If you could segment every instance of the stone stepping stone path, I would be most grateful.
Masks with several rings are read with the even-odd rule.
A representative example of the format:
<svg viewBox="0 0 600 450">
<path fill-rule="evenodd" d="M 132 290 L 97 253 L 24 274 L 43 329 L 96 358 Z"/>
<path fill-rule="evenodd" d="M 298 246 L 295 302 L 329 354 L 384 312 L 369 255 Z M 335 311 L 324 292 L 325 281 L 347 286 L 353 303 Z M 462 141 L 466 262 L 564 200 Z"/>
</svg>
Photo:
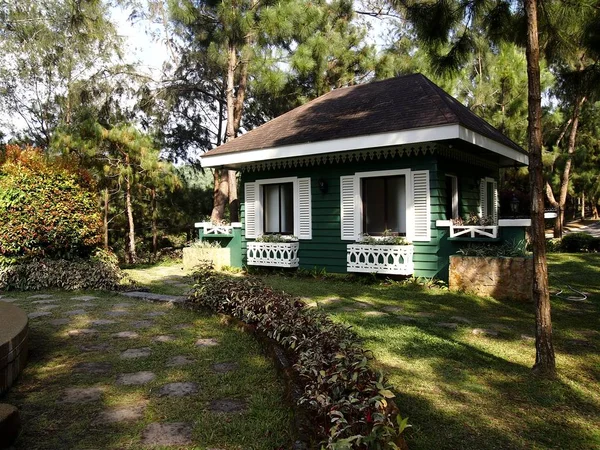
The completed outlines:
<svg viewBox="0 0 600 450">
<path fill-rule="evenodd" d="M 486 336 L 495 337 L 499 335 L 499 332 L 491 329 L 488 329 L 476 328 L 472 330 L 472 334 L 478 336 Z"/>
<path fill-rule="evenodd" d="M 54 319 L 47 322 L 54 326 L 60 326 L 68 324 L 72 321 L 71 320 L 66 318 L 63 318 L 59 319 Z"/>
<path fill-rule="evenodd" d="M 94 374 L 107 374 L 111 372 L 113 368 L 112 364 L 105 362 L 83 362 L 78 364 L 74 366 L 74 371 L 79 373 Z"/>
<path fill-rule="evenodd" d="M 114 317 L 119 317 L 129 315 L 130 313 L 129 311 L 119 310 L 112 310 L 114 311 L 109 311 L 105 312 L 106 315 Z"/>
<path fill-rule="evenodd" d="M 152 382 L 156 378 L 155 374 L 149 371 L 139 371 L 141 372 L 119 374 L 116 380 L 116 384 L 129 386 L 134 385 L 141 385 L 146 384 Z"/>
<path fill-rule="evenodd" d="M 169 383 L 161 387 L 158 392 L 158 396 L 175 397 L 183 397 L 195 394 L 199 392 L 199 387 L 197 383 L 191 382 L 177 382 L 173 383 Z"/>
<path fill-rule="evenodd" d="M 155 342 L 164 343 L 168 342 L 172 342 L 176 340 L 177 339 L 173 336 L 167 335 L 158 335 L 160 336 L 155 336 L 152 340 Z"/>
<path fill-rule="evenodd" d="M 34 304 L 43 304 L 41 305 L 48 304 L 52 304 L 56 303 L 56 300 L 39 300 L 31 302 Z"/>
<path fill-rule="evenodd" d="M 141 348 L 127 349 L 120 354 L 120 358 L 123 359 L 131 359 L 144 358 L 150 356 L 152 352 L 150 348 L 148 347 L 143 347 Z"/>
<path fill-rule="evenodd" d="M 194 325 L 193 324 L 189 324 L 184 323 L 180 324 L 177 324 L 172 327 L 173 329 L 177 330 L 181 330 L 193 328 Z"/>
<path fill-rule="evenodd" d="M 411 315 L 421 318 L 432 318 L 436 317 L 436 314 L 428 312 L 415 312 Z"/>
<path fill-rule="evenodd" d="M 165 423 L 159 423 L 155 422 L 150 424 L 142 432 L 141 444 L 145 446 L 189 446 L 193 444 L 192 437 L 192 426 L 189 424 L 181 422 Z"/>
<path fill-rule="evenodd" d="M 65 312 L 64 314 L 69 316 L 80 315 L 84 315 L 88 313 L 86 311 L 82 309 L 77 309 L 79 310 L 74 310 Z"/>
<path fill-rule="evenodd" d="M 165 312 L 159 311 L 153 311 L 155 312 L 150 312 L 143 315 L 146 317 L 156 317 L 165 316 L 166 314 Z"/>
<path fill-rule="evenodd" d="M 94 387 L 89 388 L 69 388 L 64 390 L 63 393 L 62 398 L 57 401 L 59 403 L 88 403 L 97 401 L 101 399 L 103 392 L 102 388 Z"/>
<path fill-rule="evenodd" d="M 452 322 L 440 322 L 435 324 L 437 325 L 435 326 L 442 328 L 450 329 L 455 330 L 458 328 L 458 323 Z"/>
<path fill-rule="evenodd" d="M 11 298 L 0 298 L 0 301 L 8 303 L 12 303 L 16 301 L 17 301 L 17 299 Z"/>
<path fill-rule="evenodd" d="M 166 366 L 169 367 L 178 367 L 187 365 L 191 364 L 195 361 L 183 355 L 179 355 L 171 358 L 167 361 Z"/>
<path fill-rule="evenodd" d="M 30 313 L 28 315 L 29 320 L 30 319 L 35 319 L 41 317 L 48 316 L 52 315 L 52 313 L 47 311 L 38 311 Z"/>
<path fill-rule="evenodd" d="M 195 345 L 198 347 L 210 347 L 217 346 L 219 342 L 215 339 L 211 338 L 201 338 L 196 341 Z"/>
<path fill-rule="evenodd" d="M 113 320 L 103 319 L 97 319 L 99 320 L 95 320 L 91 321 L 91 324 L 95 326 L 98 326 L 109 325 L 117 323 L 117 322 Z"/>
<path fill-rule="evenodd" d="M 237 362 L 222 362 L 220 363 L 216 363 L 211 366 L 211 369 L 216 373 L 222 374 L 227 373 L 234 371 L 238 369 L 239 365 Z"/>
<path fill-rule="evenodd" d="M 73 329 L 75 330 L 70 330 L 68 331 L 68 335 L 72 337 L 87 335 L 94 335 L 99 333 L 98 330 L 92 329 Z"/>
<path fill-rule="evenodd" d="M 124 332 L 120 332 L 112 334 L 112 336 L 116 338 L 129 339 L 134 339 L 139 338 L 139 334 L 137 332 L 129 331 L 122 331 Z"/>
<path fill-rule="evenodd" d="M 27 297 L 30 299 L 49 299 L 54 298 L 54 296 L 49 294 L 38 294 Z"/>
<path fill-rule="evenodd" d="M 353 303 L 353 307 L 354 306 L 358 308 L 365 309 L 373 308 L 371 307 L 373 306 L 365 302 L 359 301 L 357 301 Z"/>
<path fill-rule="evenodd" d="M 455 322 L 457 322 L 468 325 L 472 323 L 473 322 L 469 319 L 461 316 L 452 316 L 450 319 Z"/>
<path fill-rule="evenodd" d="M 119 303 L 114 305 L 114 308 L 127 308 L 133 305 L 130 303 L 126 303 L 126 302 L 124 303 Z"/>
<path fill-rule="evenodd" d="M 385 311 L 389 313 L 395 314 L 399 313 L 403 311 L 403 308 L 398 306 L 386 306 L 382 308 Z"/>
<path fill-rule="evenodd" d="M 236 413 L 243 412 L 247 409 L 246 404 L 244 401 L 236 399 L 227 399 L 220 399 L 214 400 L 210 402 L 209 411 L 217 413 Z"/>
<path fill-rule="evenodd" d="M 146 300 L 165 302 L 178 303 L 182 303 L 186 301 L 187 297 L 183 296 L 178 296 L 158 294 L 143 292 L 134 291 L 132 292 L 126 292 L 122 293 L 122 295 L 133 298 L 138 298 Z"/>
<path fill-rule="evenodd" d="M 327 306 L 332 306 L 341 304 L 344 301 L 340 298 L 333 297 L 321 301 L 320 303 Z"/>
<path fill-rule="evenodd" d="M 417 321 L 416 318 L 409 316 L 401 315 L 397 315 L 393 318 L 396 320 L 401 322 L 410 323 L 414 323 Z"/>
<path fill-rule="evenodd" d="M 371 310 L 372 311 L 368 311 L 364 312 L 364 316 L 369 317 L 380 317 L 388 315 L 386 313 L 381 311 Z"/>
<path fill-rule="evenodd" d="M 340 311 L 347 312 L 356 312 L 360 310 L 358 308 L 353 307 L 348 306 L 340 308 Z"/>
<path fill-rule="evenodd" d="M 48 311 L 59 307 L 59 305 L 48 304 L 50 305 L 45 305 L 39 306 L 39 309 L 43 311 Z"/>
<path fill-rule="evenodd" d="M 149 328 L 155 325 L 156 324 L 152 321 L 146 320 L 142 320 L 138 321 L 134 321 L 130 323 L 133 328 L 140 329 Z"/>
<path fill-rule="evenodd" d="M 525 341 L 535 341 L 535 336 L 525 334 L 521 334 L 520 338 Z"/>
<path fill-rule="evenodd" d="M 71 297 L 71 301 L 72 300 L 87 302 L 100 298 L 96 296 L 83 295 L 81 296 L 77 296 Z"/>
<path fill-rule="evenodd" d="M 135 405 L 115 407 L 107 409 L 100 413 L 100 414 L 95 422 L 97 424 L 106 424 L 126 422 L 135 421 L 143 418 L 144 412 L 148 402 L 144 402 Z"/>
</svg>

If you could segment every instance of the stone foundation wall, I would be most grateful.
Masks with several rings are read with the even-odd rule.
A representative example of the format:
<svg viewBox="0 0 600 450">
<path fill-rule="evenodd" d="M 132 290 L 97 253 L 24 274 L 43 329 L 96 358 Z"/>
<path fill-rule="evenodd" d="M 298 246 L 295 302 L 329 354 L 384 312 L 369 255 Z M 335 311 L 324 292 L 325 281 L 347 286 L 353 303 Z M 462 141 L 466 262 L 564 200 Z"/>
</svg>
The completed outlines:
<svg viewBox="0 0 600 450">
<path fill-rule="evenodd" d="M 196 248 L 190 247 L 183 249 L 183 260 L 184 270 L 192 269 L 196 266 L 202 263 L 211 262 L 216 269 L 219 269 L 224 266 L 231 266 L 231 256 L 229 248 Z"/>
<path fill-rule="evenodd" d="M 533 262 L 532 258 L 518 257 L 481 257 L 453 255 L 450 259 L 449 288 L 453 291 L 462 291 L 481 296 L 489 296 L 500 300 L 505 299 L 524 301 L 531 301 Z"/>
<path fill-rule="evenodd" d="M 25 312 L 14 305 L 8 303 L 0 302 L 0 397 L 6 392 L 23 369 L 26 363 L 28 354 L 28 318 Z"/>
</svg>

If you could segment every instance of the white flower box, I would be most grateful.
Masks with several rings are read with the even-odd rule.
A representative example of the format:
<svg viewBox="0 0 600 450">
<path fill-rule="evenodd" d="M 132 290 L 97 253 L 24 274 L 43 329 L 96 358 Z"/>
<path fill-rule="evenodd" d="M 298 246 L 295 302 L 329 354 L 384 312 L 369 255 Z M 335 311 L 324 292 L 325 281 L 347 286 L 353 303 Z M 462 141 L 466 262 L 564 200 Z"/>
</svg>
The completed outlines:
<svg viewBox="0 0 600 450">
<path fill-rule="evenodd" d="M 413 257 L 414 251 L 414 245 L 381 245 L 361 244 L 357 243 L 347 245 L 347 272 L 371 273 L 401 275 L 412 275 L 414 271 Z"/>
<path fill-rule="evenodd" d="M 299 251 L 299 242 L 293 242 L 278 243 L 271 242 L 247 242 L 247 264 L 254 266 L 265 266 L 291 268 L 299 266 L 298 249 Z"/>
<path fill-rule="evenodd" d="M 498 225 L 454 225 L 450 222 L 450 238 L 460 237 L 481 238 L 497 238 L 498 234 Z"/>
</svg>

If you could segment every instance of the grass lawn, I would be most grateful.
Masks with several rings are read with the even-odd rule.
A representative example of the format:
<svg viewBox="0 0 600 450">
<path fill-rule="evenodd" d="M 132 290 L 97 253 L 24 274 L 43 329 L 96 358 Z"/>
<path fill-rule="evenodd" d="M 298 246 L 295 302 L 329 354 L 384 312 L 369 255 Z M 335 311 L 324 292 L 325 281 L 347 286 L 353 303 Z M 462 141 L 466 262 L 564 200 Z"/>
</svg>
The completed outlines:
<svg viewBox="0 0 600 450">
<path fill-rule="evenodd" d="M 600 254 L 558 254 L 549 256 L 552 288 L 556 289 L 568 283 L 590 294 L 589 301 L 578 303 L 552 298 L 554 338 L 559 375 L 556 381 L 538 379 L 530 373 L 535 357 L 534 340 L 534 313 L 532 304 L 503 302 L 440 290 L 392 283 L 367 286 L 343 281 L 306 279 L 267 275 L 263 279 L 272 286 L 301 297 L 307 302 L 323 308 L 338 321 L 351 325 L 377 357 L 375 365 L 385 373 L 397 392 L 397 402 L 403 415 L 408 417 L 413 426 L 407 433 L 410 450 L 449 449 L 600 449 Z M 474 328 L 488 330 L 489 334 L 473 334 Z"/>
<path fill-rule="evenodd" d="M 265 449 L 288 448 L 293 438 L 291 430 L 292 413 L 283 400 L 284 388 L 270 359 L 264 355 L 253 336 L 221 323 L 219 317 L 170 306 L 127 298 L 118 294 L 94 292 L 67 293 L 53 290 L 51 303 L 41 304 L 29 297 L 40 292 L 21 293 L 1 292 L 2 296 L 17 299 L 14 303 L 28 312 L 45 310 L 52 315 L 30 319 L 30 356 L 28 364 L 16 383 L 2 401 L 13 404 L 20 409 L 23 425 L 22 433 L 16 444 L 16 449 L 142 449 L 141 436 L 150 423 L 184 422 L 191 425 L 193 445 L 178 446 L 187 449 Z M 185 283 L 166 277 L 168 271 L 181 272 L 177 266 L 158 267 L 140 283 L 148 285 L 163 284 L 165 293 L 181 295 Z M 146 405 L 139 419 L 123 423 L 103 424 L 96 421 L 108 408 Z M 61 403 L 66 388 L 99 387 L 103 392 L 100 400 L 82 404 Z M 173 398 L 158 395 L 161 386 L 175 382 L 197 382 L 198 393 L 185 397 Z M 220 414 L 211 410 L 211 402 L 220 399 L 240 399 L 247 409 L 242 412 Z M 148 370 L 156 377 L 145 385 L 121 385 L 116 382 L 119 375 Z M 81 372 L 79 363 L 106 362 L 107 372 L 94 374 Z M 122 359 L 121 352 L 132 348 L 150 348 L 151 356 L 135 359 Z M 95 327 L 99 334 L 69 337 L 68 330 Z M 169 367 L 168 360 L 177 355 L 187 357 L 191 363 L 177 367 Z M 194 344 L 198 338 L 217 339 L 218 345 L 210 347 L 199 347 Z M 234 363 L 231 372 L 220 373 L 212 365 L 223 362 Z M 139 337 L 132 339 L 116 338 L 113 333 L 131 331 L 138 333 Z M 100 297 L 87 303 L 71 298 L 83 294 Z M 52 325 L 49 321 L 69 317 L 69 324 Z M 91 322 L 97 319 L 115 320 L 112 324 L 96 325 Z M 136 328 L 135 321 L 151 321 L 148 328 Z M 162 335 L 172 336 L 172 340 L 160 342 L 154 339 Z M 122 315 L 111 315 L 116 310 L 125 311 Z M 84 310 L 76 314 L 69 315 L 69 311 Z M 109 344 L 103 350 L 98 344 Z M 166 313 L 155 317 L 151 313 Z M 156 277 L 165 277 L 162 283 Z M 186 328 L 178 324 L 192 325 Z M 117 305 L 126 302 L 129 306 Z"/>
</svg>

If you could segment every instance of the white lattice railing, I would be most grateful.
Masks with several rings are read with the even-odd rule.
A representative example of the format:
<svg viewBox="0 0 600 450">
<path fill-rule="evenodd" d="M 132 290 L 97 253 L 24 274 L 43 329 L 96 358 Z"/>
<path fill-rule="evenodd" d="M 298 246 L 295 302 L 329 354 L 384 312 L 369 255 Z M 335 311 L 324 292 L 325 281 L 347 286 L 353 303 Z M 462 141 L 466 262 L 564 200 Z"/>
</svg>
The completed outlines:
<svg viewBox="0 0 600 450">
<path fill-rule="evenodd" d="M 414 271 L 413 257 L 414 249 L 414 245 L 379 245 L 357 244 L 349 244 L 347 247 L 347 272 L 375 273 L 401 275 L 412 275 Z"/>
<path fill-rule="evenodd" d="M 478 237 L 491 238 L 497 238 L 498 234 L 498 225 L 453 225 L 451 222 L 450 227 L 450 238 L 459 237 L 467 237 L 474 238 Z"/>
<path fill-rule="evenodd" d="M 248 265 L 259 266 L 288 267 L 298 267 L 299 263 L 298 253 L 299 247 L 299 242 L 280 243 L 256 242 L 247 242 L 247 261 Z"/>
<path fill-rule="evenodd" d="M 211 235 L 229 235 L 233 234 L 233 229 L 242 227 L 240 223 L 233 223 L 229 225 L 219 225 L 213 224 L 209 222 L 201 222 L 194 225 L 198 228 L 202 228 L 204 236 Z"/>
</svg>

